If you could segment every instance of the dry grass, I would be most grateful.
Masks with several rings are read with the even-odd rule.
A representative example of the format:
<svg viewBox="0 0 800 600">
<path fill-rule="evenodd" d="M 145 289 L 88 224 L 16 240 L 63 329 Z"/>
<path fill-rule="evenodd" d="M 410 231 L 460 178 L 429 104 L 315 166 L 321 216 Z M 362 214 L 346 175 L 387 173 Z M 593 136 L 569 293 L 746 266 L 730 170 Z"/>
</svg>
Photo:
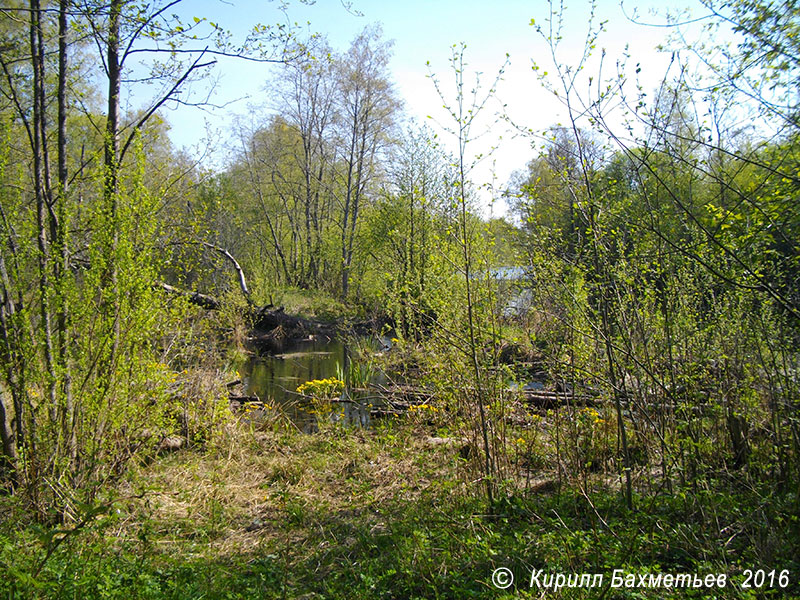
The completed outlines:
<svg viewBox="0 0 800 600">
<path fill-rule="evenodd" d="M 332 425 L 311 436 L 281 425 L 259 430 L 243 422 L 229 426 L 215 449 L 181 451 L 132 472 L 122 493 L 131 499 L 127 507 L 128 516 L 118 536 L 133 540 L 146 521 L 162 552 L 186 552 L 185 545 L 203 541 L 202 554 L 219 558 L 244 554 L 269 545 L 296 547 L 313 539 L 325 539 L 324 522 L 356 519 L 378 531 L 387 526 L 378 515 L 380 509 L 398 500 L 414 502 L 435 482 L 452 479 L 459 467 L 458 445 L 433 443 L 428 433 L 414 431 L 411 427 L 375 431 L 345 430 Z"/>
<path fill-rule="evenodd" d="M 344 428 L 324 423 L 316 434 L 302 434 L 286 417 L 270 412 L 269 420 L 256 422 L 243 416 L 223 426 L 210 447 L 179 451 L 131 472 L 123 494 L 133 499 L 126 504 L 127 516 L 116 535 L 123 540 L 134 541 L 147 531 L 150 556 L 175 557 L 220 565 L 262 564 L 264 560 L 282 571 L 282 581 L 315 589 L 327 578 L 349 573 L 365 560 L 388 568 L 393 559 L 416 564 L 417 553 L 445 551 L 426 547 L 425 537 L 453 528 L 468 539 L 485 507 L 474 499 L 481 497 L 480 453 L 475 452 L 466 460 L 463 455 L 469 439 L 459 433 L 446 434 L 447 417 L 438 413 L 412 414 L 370 430 Z M 509 466 L 507 484 L 526 494 L 547 497 L 557 491 L 553 462 L 542 468 Z M 383 558 L 373 558 L 372 552 L 392 552 L 408 536 L 421 536 L 383 565 Z M 547 418 L 527 424 L 546 438 Z M 451 535 L 449 551 L 459 556 L 465 549 Z M 451 512 L 461 499 L 469 508 L 462 514 Z M 540 449 L 549 448 L 548 441 L 539 436 Z M 592 474 L 596 486 L 602 474 Z"/>
</svg>

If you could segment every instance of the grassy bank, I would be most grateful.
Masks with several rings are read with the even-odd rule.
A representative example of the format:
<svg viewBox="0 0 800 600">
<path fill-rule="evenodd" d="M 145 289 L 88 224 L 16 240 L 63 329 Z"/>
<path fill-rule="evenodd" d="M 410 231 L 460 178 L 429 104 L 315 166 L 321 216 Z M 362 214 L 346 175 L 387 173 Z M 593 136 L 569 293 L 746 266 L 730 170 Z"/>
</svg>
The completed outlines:
<svg viewBox="0 0 800 600">
<path fill-rule="evenodd" d="M 2 534 L 2 598 L 399 598 L 542 597 L 587 598 L 708 597 L 709 590 L 610 588 L 614 568 L 631 573 L 727 573 L 728 587 L 711 591 L 717 598 L 782 597 L 798 592 L 800 530 L 796 516 L 796 496 L 788 492 L 763 494 L 736 481 L 709 481 L 692 491 L 642 498 L 635 513 L 625 510 L 615 483 L 594 475 L 589 493 L 580 484 L 562 485 L 546 465 L 522 481 L 507 481 L 493 514 L 489 513 L 459 441 L 409 416 L 365 432 L 330 426 L 314 436 L 299 433 L 280 419 L 257 429 L 246 423 L 233 424 L 214 448 L 181 451 L 131 469 L 99 515 L 68 535 L 32 527 L 11 529 L 8 518 Z M 604 573 L 603 587 L 552 591 L 529 587 L 532 569 L 553 573 Z M 789 569 L 790 589 L 748 590 L 740 586 L 744 568 Z M 503 592 L 492 585 L 491 574 L 499 567 L 510 567 L 518 583 Z"/>
</svg>

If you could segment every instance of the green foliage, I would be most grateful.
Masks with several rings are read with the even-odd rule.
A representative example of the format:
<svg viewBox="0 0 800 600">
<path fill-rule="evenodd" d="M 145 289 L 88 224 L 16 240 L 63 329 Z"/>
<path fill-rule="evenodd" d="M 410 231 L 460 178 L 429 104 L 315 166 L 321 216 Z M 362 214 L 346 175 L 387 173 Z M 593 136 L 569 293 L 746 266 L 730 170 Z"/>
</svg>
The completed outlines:
<svg viewBox="0 0 800 600">
<path fill-rule="evenodd" d="M 16 270 L 11 284 L 20 291 L 29 310 L 18 312 L 4 331 L 8 359 L 25 356 L 25 363 L 5 371 L 6 385 L 17 394 L 25 394 L 28 399 L 14 403 L 15 418 L 23 421 L 25 434 L 16 436 L 20 452 L 19 473 L 27 473 L 23 485 L 40 518 L 48 520 L 61 513 L 78 519 L 76 506 L 82 501 L 92 501 L 104 481 L 119 474 L 130 457 L 130 448 L 153 445 L 176 426 L 169 415 L 175 412 L 168 389 L 173 379 L 169 366 L 163 363 L 156 344 L 162 332 L 178 330 L 187 306 L 180 304 L 167 305 L 168 300 L 152 286 L 159 277 L 158 241 L 163 235 L 162 223 L 154 216 L 157 199 L 143 184 L 144 160 L 122 180 L 117 198 L 118 211 L 113 212 L 99 199 L 81 206 L 65 203 L 59 211 L 64 226 L 81 218 L 88 233 L 61 238 L 58 243 L 85 248 L 82 265 L 70 270 L 61 270 L 54 260 L 46 265 L 53 285 L 42 295 L 30 284 L 32 264 L 36 257 L 33 247 L 22 246 L 15 253 Z M 27 337 L 42 325 L 38 318 L 42 311 L 65 312 L 69 318 L 58 322 L 60 361 L 56 369 L 47 366 L 51 359 Z M 18 233 L 31 226 L 30 215 L 5 202 L 5 223 Z M 98 174 L 94 182 L 101 186 L 102 177 Z"/>
<path fill-rule="evenodd" d="M 800 142 L 796 115 L 797 17 L 794 3 L 707 1 L 706 6 L 741 37 L 718 65 L 707 55 L 710 123 L 700 119 L 698 85 L 686 76 L 664 82 L 653 100 L 625 97 L 625 77 L 587 102 L 574 96 L 600 29 L 592 27 L 580 66 L 555 65 L 571 123 L 550 129 L 544 147 L 512 184 L 508 197 L 521 227 L 479 217 L 470 180 L 469 129 L 495 88 L 466 97 L 464 49 L 454 48 L 455 99 L 443 97 L 460 154 L 449 158 L 426 129 L 393 130 L 398 107 L 386 73 L 390 46 L 367 28 L 344 54 L 322 49 L 285 67 L 277 87 L 281 113 L 240 135 L 243 148 L 223 174 L 176 176 L 171 168 L 190 169 L 165 142 L 165 125 L 154 116 L 132 144 L 114 183 L 88 160 L 69 189 L 49 189 L 14 142 L 26 133 L 18 120 L 3 117 L 0 143 L 0 401 L 3 407 L 2 522 L 0 529 L 0 596 L 181 598 L 300 597 L 486 597 L 493 568 L 509 565 L 519 577 L 534 568 L 580 572 L 723 572 L 738 578 L 744 568 L 762 565 L 797 573 L 800 451 L 798 322 L 800 313 L 800 216 L 797 207 Z M 397 338 L 383 369 L 391 378 L 421 385 L 403 419 L 378 423 L 372 431 L 323 426 L 315 437 L 299 435 L 277 418 L 239 446 L 223 383 L 225 340 L 247 337 L 249 308 L 208 244 L 235 254 L 251 281 L 255 302 L 331 322 L 377 314 L 392 321 Z M 166 517 L 128 493 L 148 478 L 125 480 L 141 461 L 157 471 L 171 463 L 155 455 L 170 434 L 205 452 L 181 454 L 175 471 L 185 475 L 220 452 L 201 493 L 165 483 Z M 337 376 L 297 386 L 323 416 L 347 387 L 365 388 L 376 372 L 372 358 L 340 365 Z M 524 264 L 531 310 L 509 323 L 502 312 L 507 291 L 492 276 L 492 267 Z M 166 297 L 156 285 L 165 280 L 218 294 L 224 306 L 216 317 L 197 316 L 182 297 Z M 70 165 L 85 144 L 98 161 L 105 145 L 91 115 L 69 115 Z M 621 137 L 603 112 L 613 92 L 638 118 Z M 138 32 L 173 45 L 204 19 L 193 22 Z M 25 70 L 1 83 L 4 98 L 34 82 Z M 238 464 L 255 479 L 230 484 L 220 473 Z M 237 508 L 229 490 L 253 490 L 259 493 Z M 131 25 L 147 23 L 135 4 L 123 3 Z M 728 115 L 747 116 L 756 126 L 743 134 Z M 577 106 L 585 107 L 595 133 L 582 129 Z M 0 36 L 20 42 L 20 32 L 2 22 Z M 733 585 L 721 597 L 754 596 Z M 618 597 L 648 597 L 642 590 L 619 590 Z M 531 350 L 501 359 L 510 344 Z M 229 551 L 227 538 L 254 544 Z M 532 377 L 542 389 L 518 389 Z M 535 597 L 518 582 L 513 594 Z M 609 485 L 620 480 L 625 501 Z"/>
<path fill-rule="evenodd" d="M 374 366 L 371 361 L 362 356 L 356 358 L 347 360 L 345 366 L 340 365 L 337 361 L 336 368 L 337 378 L 342 381 L 351 389 L 366 389 L 374 379 L 375 375 L 375 371 Z"/>
<path fill-rule="evenodd" d="M 702 480 L 737 471 L 753 484 L 780 487 L 799 473 L 794 418 L 775 382 L 794 390 L 798 317 L 795 231 L 799 213 L 785 200 L 796 191 L 797 128 L 791 117 L 794 99 L 769 69 L 792 72 L 793 58 L 781 54 L 793 45 L 794 22 L 770 29 L 780 9 L 771 3 L 710 3 L 714 26 L 731 25 L 742 37 L 738 47 L 749 59 L 729 54 L 713 55 L 701 45 L 692 48 L 703 57 L 715 86 L 708 120 L 699 115 L 698 83 L 683 72 L 676 80 L 666 79 L 653 100 L 637 91 L 639 121 L 621 133 L 604 110 L 605 92 L 590 100 L 579 96 L 579 69 L 555 65 L 569 113 L 569 127 L 554 129 L 541 152 L 514 181 L 510 195 L 526 234 L 522 242 L 530 269 L 533 311 L 526 324 L 531 342 L 540 346 L 554 382 L 579 403 L 590 401 L 608 429 L 599 439 L 586 411 L 567 410 L 555 450 L 570 466 L 563 475 L 573 481 L 592 469 L 614 467 L 624 479 L 628 504 L 632 501 L 633 475 L 657 466 L 661 487 L 670 489 L 677 480 L 697 491 Z M 595 133 L 587 133 L 574 106 L 588 106 Z M 602 25 L 592 27 L 580 66 L 586 65 Z M 746 115 L 758 124 L 750 137 L 742 135 L 736 120 Z M 607 90 L 629 103 L 624 77 Z M 560 36 L 548 40 L 557 62 Z M 551 7 L 551 20 L 561 22 L 565 12 Z"/>
</svg>

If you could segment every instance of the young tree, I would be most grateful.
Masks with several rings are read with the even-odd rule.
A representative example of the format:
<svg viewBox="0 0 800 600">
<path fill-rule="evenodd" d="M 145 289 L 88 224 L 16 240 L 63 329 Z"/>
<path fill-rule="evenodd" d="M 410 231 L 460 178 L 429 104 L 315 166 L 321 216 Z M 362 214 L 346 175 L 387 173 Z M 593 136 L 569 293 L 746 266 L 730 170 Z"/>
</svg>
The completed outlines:
<svg viewBox="0 0 800 600">
<path fill-rule="evenodd" d="M 758 441 L 750 434 L 754 427 L 767 427 L 770 440 L 786 440 L 796 434 L 796 422 L 785 411 L 784 393 L 772 383 L 780 378 L 785 389 L 797 389 L 778 359 L 766 366 L 764 347 L 790 363 L 797 350 L 783 333 L 775 343 L 776 322 L 796 332 L 797 308 L 790 281 L 796 281 L 797 247 L 791 240 L 798 214 L 781 196 L 796 186 L 793 114 L 796 90 L 785 87 L 793 76 L 792 41 L 780 42 L 781 36 L 792 36 L 797 23 L 775 28 L 778 5 L 746 2 L 705 3 L 713 27 L 730 27 L 743 37 L 714 56 L 701 46 L 693 47 L 702 64 L 700 80 L 677 54 L 651 101 L 641 89 L 629 97 L 624 65 L 592 95 L 578 92 L 599 32 L 593 30 L 579 65 L 561 65 L 557 51 L 563 13 L 551 11 L 550 41 L 561 98 L 571 125 L 578 179 L 563 178 L 564 189 L 572 191 L 585 234 L 585 256 L 575 252 L 569 268 L 581 281 L 571 294 L 584 316 L 569 324 L 575 333 L 565 343 L 574 349 L 587 327 L 605 358 L 605 385 L 613 396 L 625 483 L 626 504 L 631 505 L 634 461 L 660 456 L 664 486 L 671 486 L 674 472 L 696 489 L 702 472 L 721 462 L 735 469 L 748 467 L 757 445 L 775 461 L 782 478 L 791 470 L 784 465 L 793 458 L 777 443 Z M 535 163 L 523 199 L 539 222 L 574 222 L 565 202 L 552 213 L 542 209 L 552 176 L 543 156 Z M 611 160 L 594 164 L 580 126 L 590 124 L 617 149 Z M 625 107 L 629 121 L 619 127 L 612 107 Z M 591 373 L 591 358 L 574 353 L 585 373 Z M 649 446 L 645 457 L 635 458 L 644 442 Z M 538 244 L 539 257 L 554 255 Z"/>
<path fill-rule="evenodd" d="M 487 367 L 487 346 L 492 347 L 496 339 L 486 339 L 485 335 L 493 322 L 491 308 L 487 325 L 479 320 L 480 293 L 480 281 L 486 277 L 480 268 L 479 254 L 476 250 L 475 220 L 469 207 L 472 201 L 470 175 L 480 158 L 471 155 L 470 144 L 476 135 L 476 121 L 494 95 L 507 63 L 503 65 L 489 88 L 480 86 L 480 75 L 476 73 L 471 92 L 467 92 L 465 52 L 466 45 L 453 45 L 450 60 L 455 89 L 448 93 L 437 78 L 432 76 L 432 80 L 448 114 L 449 120 L 445 129 L 458 145 L 454 164 L 455 176 L 452 184 L 454 188 L 455 234 L 460 251 L 459 272 L 463 275 L 466 339 L 459 344 L 469 364 L 470 377 L 464 382 L 464 394 L 477 409 L 477 429 L 482 449 L 482 476 L 490 512 L 494 510 L 494 500 L 496 495 L 499 452 L 494 452 L 496 427 L 491 423 L 488 408 L 490 401 L 490 389 L 496 378 L 490 377 Z M 493 300 L 490 292 L 488 305 L 492 306 Z"/>
<path fill-rule="evenodd" d="M 385 186 L 379 199 L 374 203 L 366 217 L 369 221 L 367 240 L 369 258 L 387 275 L 388 307 L 394 315 L 404 337 L 418 341 L 431 331 L 435 317 L 433 297 L 437 275 L 432 254 L 445 251 L 443 247 L 447 242 L 446 229 L 448 221 L 446 217 L 450 202 L 447 175 L 451 161 L 437 144 L 432 131 L 426 128 L 410 126 L 401 136 L 401 140 L 393 149 L 387 171 Z"/>
<path fill-rule="evenodd" d="M 58 485 L 83 491 L 90 500 L 99 481 L 127 460 L 129 443 L 147 422 L 157 422 L 163 404 L 158 374 L 148 379 L 156 322 L 169 316 L 151 289 L 164 265 L 156 258 L 155 247 L 163 245 L 164 234 L 155 218 L 156 195 L 145 188 L 141 132 L 146 125 L 160 122 L 155 113 L 168 102 L 190 102 L 178 93 L 220 54 L 271 63 L 288 59 L 281 46 L 293 32 L 257 27 L 244 44 L 235 47 L 216 24 L 202 34 L 203 18 L 186 26 L 170 13 L 179 2 L 140 3 L 129 0 L 112 0 L 108 3 L 62 1 L 53 5 L 31 0 L 26 6 L 12 1 L 0 11 L 15 18 L 8 32 L 21 41 L 25 26 L 26 52 L 6 53 L 6 20 L 2 20 L 2 93 L 13 113 L 10 126 L 24 132 L 31 169 L 15 166 L 15 185 L 0 174 L 0 231 L 3 237 L 0 261 L 2 347 L 0 351 L 3 378 L 0 411 L 5 473 L 9 481 L 21 484 L 40 519 L 55 505 L 68 517 L 73 494 L 60 491 Z M 85 102 L 69 79 L 71 55 L 86 50 L 85 41 L 93 41 L 107 78 L 105 115 L 87 110 L 78 118 L 75 108 Z M 138 78 L 131 74 L 133 58 L 163 56 L 168 60 L 150 62 L 151 76 L 143 79 L 162 84 L 162 89 L 140 113 L 122 115 L 121 100 Z M 71 120 L 93 126 L 97 143 L 70 144 Z M 102 156 L 101 184 L 89 171 L 95 155 Z M 141 418 L 149 397 L 153 402 L 152 415 Z"/>
<path fill-rule="evenodd" d="M 339 220 L 341 269 L 341 294 L 344 299 L 348 294 L 354 245 L 362 204 L 369 199 L 370 188 L 379 170 L 378 156 L 390 141 L 390 134 L 399 105 L 388 75 L 391 43 L 382 41 L 380 26 L 366 28 L 352 43 L 349 50 L 338 62 L 337 82 L 339 122 L 338 200 L 341 211 Z"/>
<path fill-rule="evenodd" d="M 301 143 L 292 146 L 292 161 L 300 171 L 301 179 L 291 192 L 301 212 L 298 220 L 301 224 L 299 234 L 302 238 L 300 270 L 296 278 L 300 287 L 313 287 L 320 284 L 322 262 L 323 237 L 328 216 L 327 200 L 332 192 L 329 177 L 333 167 L 332 131 L 338 117 L 336 106 L 335 60 L 327 44 L 317 44 L 313 56 L 286 65 L 277 83 L 275 91 L 285 123 L 295 131 Z"/>
</svg>

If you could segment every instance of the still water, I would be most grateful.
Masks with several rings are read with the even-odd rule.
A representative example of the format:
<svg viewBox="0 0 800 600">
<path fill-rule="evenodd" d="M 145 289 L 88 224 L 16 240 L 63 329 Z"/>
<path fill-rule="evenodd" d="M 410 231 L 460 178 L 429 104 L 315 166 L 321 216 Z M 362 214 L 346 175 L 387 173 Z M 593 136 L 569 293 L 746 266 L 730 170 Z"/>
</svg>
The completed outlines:
<svg viewBox="0 0 800 600">
<path fill-rule="evenodd" d="M 256 396 L 274 410 L 281 410 L 301 431 L 312 432 L 317 429 L 319 416 L 313 412 L 314 408 L 309 400 L 296 392 L 298 386 L 308 381 L 335 377 L 344 378 L 354 354 L 350 346 L 340 340 L 321 336 L 312 339 L 294 340 L 285 340 L 274 349 L 273 353 L 253 356 L 241 369 L 242 381 L 247 395 Z M 347 390 L 336 401 L 331 403 L 331 414 L 325 416 L 336 422 L 351 426 L 369 427 L 370 421 L 370 404 L 378 403 L 366 393 Z M 373 345 L 367 339 L 361 339 L 358 346 L 374 346 L 374 351 L 379 351 L 379 343 L 376 339 Z"/>
</svg>

